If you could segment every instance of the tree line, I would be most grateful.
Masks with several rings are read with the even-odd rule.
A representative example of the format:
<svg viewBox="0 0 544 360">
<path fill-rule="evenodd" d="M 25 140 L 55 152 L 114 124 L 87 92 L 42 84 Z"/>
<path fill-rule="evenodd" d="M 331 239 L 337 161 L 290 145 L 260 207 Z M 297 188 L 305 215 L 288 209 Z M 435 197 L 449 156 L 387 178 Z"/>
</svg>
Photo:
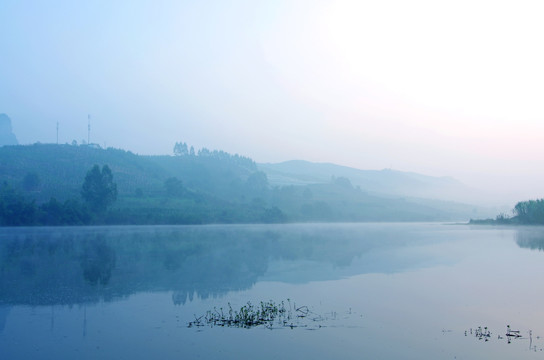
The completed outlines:
<svg viewBox="0 0 544 360">
<path fill-rule="evenodd" d="M 477 219 L 471 219 L 469 223 L 474 224 L 513 224 L 536 225 L 540 225 L 544 224 L 544 199 L 538 199 L 534 200 L 530 200 L 518 202 L 514 207 L 512 211 L 512 217 L 504 213 L 497 215 L 495 219 L 485 219 L 481 220 Z"/>
<path fill-rule="evenodd" d="M 79 199 L 69 199 L 62 202 L 53 197 L 47 202 L 37 205 L 35 200 L 29 200 L 17 190 L 5 182 L 0 187 L 0 225 L 7 226 L 50 225 L 84 225 L 89 224 L 103 216 L 108 208 L 117 198 L 117 186 L 113 179 L 112 171 L 106 164 L 100 169 L 99 165 L 95 165 L 87 172 L 81 188 L 81 195 L 83 202 Z M 33 184 L 37 183 L 37 175 L 31 175 Z"/>
<path fill-rule="evenodd" d="M 185 156 L 207 158 L 211 158 L 223 161 L 224 162 L 228 162 L 245 167 L 249 169 L 256 170 L 256 164 L 251 158 L 238 155 L 239 154 L 232 155 L 224 151 L 218 150 L 210 150 L 205 147 L 196 151 L 193 145 L 189 147 L 186 142 L 176 142 L 173 149 L 174 156 Z"/>
</svg>

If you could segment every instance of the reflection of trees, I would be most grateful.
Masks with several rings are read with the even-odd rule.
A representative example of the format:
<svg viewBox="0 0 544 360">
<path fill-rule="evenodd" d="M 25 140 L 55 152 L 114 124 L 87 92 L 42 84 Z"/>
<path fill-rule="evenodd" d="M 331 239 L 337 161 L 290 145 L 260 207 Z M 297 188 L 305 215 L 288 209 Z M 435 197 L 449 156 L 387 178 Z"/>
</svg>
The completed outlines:
<svg viewBox="0 0 544 360">
<path fill-rule="evenodd" d="M 106 301 L 141 291 L 174 291 L 175 302 L 182 303 L 196 294 L 200 297 L 216 296 L 231 290 L 248 289 L 267 270 L 271 240 L 267 234 L 257 233 L 248 236 L 238 229 L 214 229 L 193 227 L 159 228 L 114 228 L 95 231 L 91 228 L 69 229 L 50 229 L 12 234 L 4 239 L 0 236 L 0 304 L 24 304 L 43 305 Z"/>
<path fill-rule="evenodd" d="M 103 235 L 93 240 L 85 241 L 83 248 L 83 253 L 81 257 L 81 266 L 83 270 L 83 277 L 90 285 L 96 285 L 99 283 L 103 285 L 107 285 L 111 277 L 112 271 L 115 266 L 115 251 L 105 242 Z"/>
<path fill-rule="evenodd" d="M 6 307 L 0 306 L 0 333 L 1 335 L 5 327 L 7 317 L 11 309 L 9 308 L 11 307 Z"/>
<path fill-rule="evenodd" d="M 544 251 L 544 228 L 538 227 L 533 228 L 521 228 L 516 231 L 516 243 L 522 248 L 528 248 L 534 250 Z"/>
<path fill-rule="evenodd" d="M 320 266 L 327 264 L 340 268 L 349 266 L 354 258 L 377 247 L 397 246 L 397 234 L 384 232 L 384 228 L 371 230 L 339 225 L 295 225 L 289 226 L 214 226 L 172 227 L 52 228 L 38 230 L 4 229 L 0 233 L 0 304 L 22 304 L 41 305 L 91 303 L 110 300 L 144 291 L 172 291 L 174 304 L 182 304 L 196 296 L 203 298 L 218 296 L 229 291 L 248 289 L 267 272 L 270 261 L 309 261 Z"/>
</svg>

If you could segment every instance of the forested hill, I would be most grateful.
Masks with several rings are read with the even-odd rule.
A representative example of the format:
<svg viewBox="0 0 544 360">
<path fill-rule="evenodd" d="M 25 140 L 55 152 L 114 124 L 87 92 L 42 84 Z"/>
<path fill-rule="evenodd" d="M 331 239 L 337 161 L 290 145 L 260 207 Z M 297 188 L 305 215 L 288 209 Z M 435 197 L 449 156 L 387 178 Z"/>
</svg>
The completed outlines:
<svg viewBox="0 0 544 360">
<path fill-rule="evenodd" d="M 477 216 L 487 216 L 473 206 L 444 202 L 409 200 L 398 197 L 383 197 L 371 195 L 360 187 L 353 186 L 349 178 L 339 177 L 323 182 L 303 185 L 271 186 L 267 175 L 259 170 L 254 161 L 246 157 L 205 149 L 187 151 L 185 143 L 175 156 L 141 156 L 123 150 L 82 145 L 35 144 L 27 146 L 0 146 L 0 225 L 38 225 L 94 223 L 117 224 L 241 223 L 311 221 L 416 221 L 463 220 Z M 82 185 L 89 171 L 95 164 L 108 167 L 116 187 L 115 194 L 110 194 L 114 201 L 105 213 L 93 214 L 82 198 Z M 26 215 L 18 220 L 15 214 L 23 208 Z"/>
<path fill-rule="evenodd" d="M 86 173 L 94 164 L 108 164 L 114 174 L 120 195 L 126 195 L 134 192 L 136 188 L 143 188 L 153 191 L 157 191 L 168 174 L 166 170 L 149 159 L 126 151 L 115 149 L 102 149 L 84 146 L 41 144 L 26 146 L 8 146 L 0 147 L 0 180 L 20 189 L 39 202 L 49 200 L 50 197 L 54 197 L 58 200 L 64 200 L 80 196 L 81 186 Z M 37 175 L 37 183 L 25 183 L 25 178 L 31 175 Z"/>
<path fill-rule="evenodd" d="M 223 152 L 203 150 L 193 156 L 140 156 L 128 151 L 110 148 L 104 149 L 86 146 L 36 144 L 28 146 L 8 146 L 0 147 L 0 181 L 25 190 L 38 201 L 45 201 L 52 197 L 63 200 L 79 196 L 83 179 L 88 170 L 95 164 L 107 164 L 112 170 L 121 197 L 132 196 L 137 192 L 147 196 L 157 196 L 164 193 L 166 180 L 173 177 L 182 179 L 185 186 L 191 187 L 213 193 L 223 191 L 233 182 L 246 180 L 250 174 L 256 171 L 255 163 L 248 158 L 233 156 Z M 25 175 L 36 174 L 39 182 L 38 186 L 25 185 Z"/>
</svg>

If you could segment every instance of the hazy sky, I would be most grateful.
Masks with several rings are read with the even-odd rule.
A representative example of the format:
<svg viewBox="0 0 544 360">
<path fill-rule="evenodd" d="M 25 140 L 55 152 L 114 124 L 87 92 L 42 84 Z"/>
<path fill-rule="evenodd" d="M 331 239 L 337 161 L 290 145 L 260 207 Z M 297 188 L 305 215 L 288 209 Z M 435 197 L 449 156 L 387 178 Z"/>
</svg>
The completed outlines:
<svg viewBox="0 0 544 360">
<path fill-rule="evenodd" d="M 1 0 L 0 5 L 0 111 L 9 114 L 20 143 L 56 142 L 56 121 L 60 123 L 60 142 L 87 139 L 87 113 L 92 117 L 91 141 L 144 154 L 171 154 L 175 141 L 250 156 L 258 162 L 276 162 L 293 159 L 329 162 L 365 169 L 390 168 L 439 176 L 450 175 L 472 186 L 487 186 L 505 192 L 519 191 L 520 196 L 544 197 L 544 5 L 541 1 L 277 1 L 39 1 Z"/>
</svg>

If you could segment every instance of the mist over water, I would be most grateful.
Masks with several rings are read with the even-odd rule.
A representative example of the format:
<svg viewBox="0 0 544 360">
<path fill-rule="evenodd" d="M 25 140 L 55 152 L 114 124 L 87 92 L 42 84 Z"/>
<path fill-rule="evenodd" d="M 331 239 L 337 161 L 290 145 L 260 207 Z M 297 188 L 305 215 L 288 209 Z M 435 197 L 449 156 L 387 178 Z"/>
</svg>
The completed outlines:
<svg viewBox="0 0 544 360">
<path fill-rule="evenodd" d="M 297 356 L 324 358 L 335 354 L 344 358 L 406 358 L 433 359 L 438 357 L 529 358 L 544 345 L 538 336 L 544 332 L 538 317 L 538 276 L 542 261 L 540 228 L 461 227 L 456 224 L 381 224 L 236 225 L 232 226 L 39 228 L 3 229 L 0 233 L 1 294 L 0 299 L 0 345 L 9 358 L 34 355 L 40 358 L 103 357 L 107 358 L 159 356 L 163 358 L 190 357 L 219 358 L 243 356 L 268 358 Z M 288 299 L 300 306 L 307 306 L 316 318 L 296 320 L 294 328 L 257 328 L 249 330 L 215 327 L 188 328 L 187 324 L 210 309 L 271 300 L 285 303 Z M 494 335 L 485 344 L 467 331 L 488 327 Z M 523 337 L 508 344 L 505 339 L 506 325 L 523 332 Z M 530 348 L 529 329 L 532 335 Z"/>
</svg>

